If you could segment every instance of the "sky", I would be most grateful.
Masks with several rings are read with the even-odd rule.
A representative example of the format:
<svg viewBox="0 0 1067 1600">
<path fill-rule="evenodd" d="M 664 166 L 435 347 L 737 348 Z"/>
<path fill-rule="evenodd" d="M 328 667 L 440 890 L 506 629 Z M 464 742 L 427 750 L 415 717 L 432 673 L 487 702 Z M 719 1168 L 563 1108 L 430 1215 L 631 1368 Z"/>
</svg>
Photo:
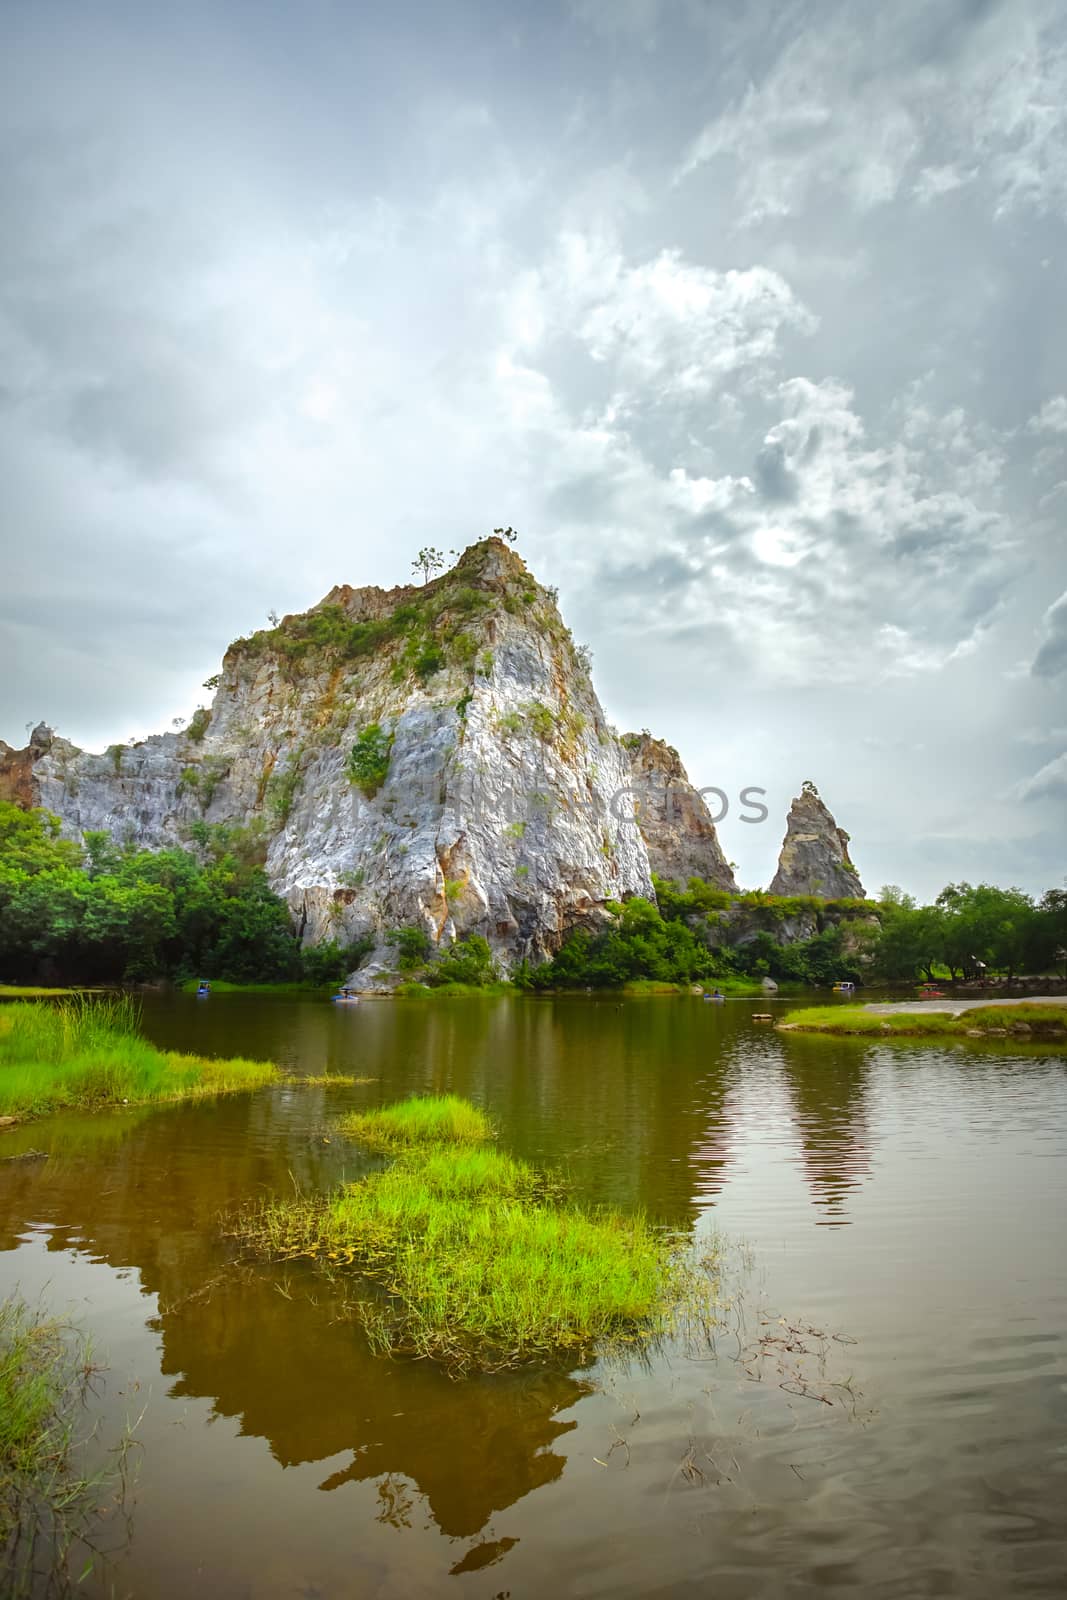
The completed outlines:
<svg viewBox="0 0 1067 1600">
<path fill-rule="evenodd" d="M 893 882 L 924 898 L 963 878 L 1045 890 L 1067 875 L 1067 19 L 1062 0 L 777 0 L 458 0 L 366 6 L 336 0 L 188 2 L 181 6 L 6 0 L 0 82 L 0 737 L 17 746 L 41 718 L 87 749 L 165 729 L 196 706 L 230 639 L 316 602 L 336 583 L 405 583 L 419 546 L 462 547 L 504 524 L 593 657 L 596 688 L 619 730 L 646 728 L 678 747 L 694 783 L 720 787 L 731 804 L 719 832 L 745 886 L 771 877 L 790 798 L 811 778 L 846 830 L 868 891 Z M 741 789 L 766 789 L 767 822 L 742 822 Z"/>
</svg>

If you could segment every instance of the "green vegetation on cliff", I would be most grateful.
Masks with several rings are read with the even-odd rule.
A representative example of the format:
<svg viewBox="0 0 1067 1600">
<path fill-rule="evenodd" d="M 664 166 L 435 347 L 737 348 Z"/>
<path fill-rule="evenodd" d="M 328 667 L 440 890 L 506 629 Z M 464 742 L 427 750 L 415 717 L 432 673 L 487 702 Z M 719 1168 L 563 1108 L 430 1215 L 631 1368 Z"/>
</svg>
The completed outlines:
<svg viewBox="0 0 1067 1600">
<path fill-rule="evenodd" d="M 618 987 L 645 980 L 673 986 L 715 982 L 722 987 L 753 982 L 765 976 L 798 983 L 829 983 L 842 978 L 861 976 L 862 967 L 856 952 L 847 950 L 843 928 L 831 922 L 809 938 L 782 945 L 774 934 L 784 919 L 808 913 L 814 926 L 829 912 L 847 915 L 856 908 L 870 914 L 866 902 L 824 902 L 810 897 L 736 896 L 694 878 L 684 892 L 668 881 L 654 879 L 658 905 L 638 896 L 611 908 L 613 922 L 597 934 L 578 929 L 568 937 L 551 961 L 516 979 L 524 986 L 537 988 Z M 751 925 L 744 943 L 731 944 L 727 912 L 742 912 Z"/>
<path fill-rule="evenodd" d="M 481 642 L 471 631 L 481 613 L 488 612 L 496 601 L 506 606 L 512 590 L 508 583 L 486 587 L 483 570 L 490 543 L 482 541 L 469 547 L 450 571 L 420 587 L 401 589 L 397 603 L 377 617 L 354 620 L 340 603 L 323 604 L 307 614 L 288 617 L 273 627 L 233 641 L 227 653 L 227 664 L 233 666 L 265 656 L 278 658 L 286 675 L 294 677 L 299 670 L 349 665 L 354 668 L 361 660 L 386 649 L 393 652 L 396 682 L 412 677 L 423 683 L 446 667 L 472 668 Z M 514 579 L 526 586 L 533 583 L 517 558 Z"/>
<path fill-rule="evenodd" d="M 0 1008 L 0 1115 L 25 1118 L 72 1107 L 97 1108 L 121 1104 L 185 1099 L 259 1087 L 279 1076 L 273 1064 L 239 1059 L 221 1060 L 159 1051 L 139 1034 L 139 1009 L 127 998 L 98 1001 L 73 999 L 54 1005 L 43 1003 L 14 1003 Z"/>
</svg>

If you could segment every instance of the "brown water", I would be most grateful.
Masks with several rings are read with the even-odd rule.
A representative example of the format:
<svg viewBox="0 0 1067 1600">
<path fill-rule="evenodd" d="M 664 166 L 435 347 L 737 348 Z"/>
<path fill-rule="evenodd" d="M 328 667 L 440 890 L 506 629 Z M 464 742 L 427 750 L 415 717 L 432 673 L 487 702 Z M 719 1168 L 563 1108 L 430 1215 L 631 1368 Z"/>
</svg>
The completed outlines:
<svg viewBox="0 0 1067 1600">
<path fill-rule="evenodd" d="M 288 1086 L 211 1104 L 43 1122 L 5 1136 L 0 1156 L 35 1147 L 50 1159 L 0 1164 L 0 1294 L 14 1287 L 78 1314 L 111 1364 L 99 1405 L 105 1434 L 144 1408 L 132 1543 L 110 1574 L 117 1593 L 144 1597 L 583 1596 L 991 1596 L 1062 1594 L 1067 1563 L 1067 1163 L 1067 1062 L 1030 1048 L 934 1047 L 772 1034 L 749 1020 L 760 1002 L 517 1000 L 329 1006 L 317 1001 L 220 996 L 151 1002 L 146 1031 L 166 1045 L 225 1054 L 266 1055 L 304 1072 L 331 1070 L 370 1080 L 337 1091 Z M 431 1365 L 376 1359 L 313 1270 L 236 1267 L 218 1216 L 253 1194 L 328 1184 L 361 1170 L 357 1151 L 323 1137 L 332 1111 L 431 1090 L 456 1090 L 490 1109 L 508 1149 L 568 1169 L 580 1199 L 644 1208 L 667 1223 L 723 1233 L 733 1302 L 714 1352 L 664 1351 L 647 1370 L 594 1365 L 454 1381 Z"/>
</svg>

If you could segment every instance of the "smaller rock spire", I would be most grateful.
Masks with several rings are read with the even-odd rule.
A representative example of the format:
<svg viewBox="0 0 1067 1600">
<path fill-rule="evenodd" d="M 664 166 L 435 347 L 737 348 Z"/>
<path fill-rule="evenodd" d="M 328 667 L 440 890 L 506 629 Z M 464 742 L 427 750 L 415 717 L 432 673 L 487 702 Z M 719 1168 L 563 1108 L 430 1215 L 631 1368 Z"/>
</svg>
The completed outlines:
<svg viewBox="0 0 1067 1600">
<path fill-rule="evenodd" d="M 788 814 L 786 831 L 775 875 L 768 892 L 784 896 L 812 895 L 828 898 L 864 898 L 864 888 L 849 853 L 850 835 L 838 827 L 834 818 L 822 800 L 814 783 L 805 779 L 800 794 L 793 801 Z"/>
</svg>

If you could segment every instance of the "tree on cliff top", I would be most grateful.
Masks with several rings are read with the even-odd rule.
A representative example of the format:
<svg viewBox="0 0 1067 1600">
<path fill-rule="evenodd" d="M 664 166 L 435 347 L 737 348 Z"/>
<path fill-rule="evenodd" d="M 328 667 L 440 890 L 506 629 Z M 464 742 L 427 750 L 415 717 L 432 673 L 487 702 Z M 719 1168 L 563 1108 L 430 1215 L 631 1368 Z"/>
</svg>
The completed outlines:
<svg viewBox="0 0 1067 1600">
<path fill-rule="evenodd" d="M 440 571 L 444 565 L 444 553 L 432 545 L 420 549 L 412 564 L 413 573 L 423 573 L 423 584 L 428 583 L 435 572 Z"/>
</svg>

